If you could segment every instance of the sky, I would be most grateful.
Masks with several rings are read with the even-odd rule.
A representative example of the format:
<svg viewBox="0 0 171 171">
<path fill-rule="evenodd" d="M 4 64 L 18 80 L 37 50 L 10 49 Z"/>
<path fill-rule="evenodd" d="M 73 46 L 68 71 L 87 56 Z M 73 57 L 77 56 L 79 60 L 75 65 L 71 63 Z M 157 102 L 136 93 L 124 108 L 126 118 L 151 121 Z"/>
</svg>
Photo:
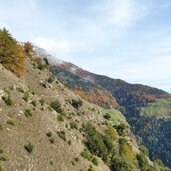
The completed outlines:
<svg viewBox="0 0 171 171">
<path fill-rule="evenodd" d="M 119 78 L 131 83 L 140 83 L 160 88 L 171 93 L 171 0 L 50 0 L 46 1 L 38 0 L 9 0 L 11 1 L 0 0 L 0 28 L 6 27 L 18 41 L 29 41 L 38 46 L 43 48 L 56 58 L 73 63 L 84 69 L 95 73 L 109 76 L 113 78 Z"/>
</svg>

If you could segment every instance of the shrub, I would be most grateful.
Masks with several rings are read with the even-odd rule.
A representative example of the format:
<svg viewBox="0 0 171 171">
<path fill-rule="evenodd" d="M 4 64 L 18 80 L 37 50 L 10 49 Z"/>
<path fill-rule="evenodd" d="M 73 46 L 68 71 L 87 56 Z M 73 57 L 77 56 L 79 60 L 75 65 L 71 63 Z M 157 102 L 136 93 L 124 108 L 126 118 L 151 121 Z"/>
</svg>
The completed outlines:
<svg viewBox="0 0 171 171">
<path fill-rule="evenodd" d="M 4 154 L 0 154 L 0 161 L 8 161 L 9 159 L 9 157 L 8 156 Z"/>
<path fill-rule="evenodd" d="M 71 140 L 68 140 L 68 144 L 71 145 Z"/>
<path fill-rule="evenodd" d="M 77 129 L 78 131 L 78 124 L 77 123 L 73 121 L 74 122 L 70 122 L 69 124 L 72 130 L 73 129 Z"/>
<path fill-rule="evenodd" d="M 149 151 L 148 150 L 145 146 L 141 145 L 140 147 L 140 151 L 145 155 L 148 156 L 149 155 Z"/>
<path fill-rule="evenodd" d="M 96 157 L 92 157 L 94 158 L 91 160 L 94 165 L 98 166 L 98 161 Z"/>
<path fill-rule="evenodd" d="M 117 133 L 116 129 L 113 128 L 112 125 L 108 125 L 108 129 L 106 130 L 105 131 L 105 132 L 107 135 L 108 136 L 114 141 L 117 141 L 119 137 L 118 132 Z"/>
<path fill-rule="evenodd" d="M 30 96 L 30 92 L 29 91 L 25 91 L 24 94 L 23 100 L 24 99 L 27 103 Z"/>
<path fill-rule="evenodd" d="M 96 169 L 91 165 L 90 165 L 87 171 L 96 171 Z"/>
<path fill-rule="evenodd" d="M 49 62 L 47 58 L 45 56 L 43 59 L 46 65 L 49 65 Z"/>
<path fill-rule="evenodd" d="M 138 169 L 134 169 L 136 168 L 131 164 L 133 163 L 131 163 L 126 159 L 128 158 L 126 158 L 122 156 L 123 157 L 118 156 L 116 157 L 115 157 L 112 159 L 111 170 L 118 171 L 135 171 Z"/>
<path fill-rule="evenodd" d="M 110 120 L 111 118 L 110 114 L 108 113 L 107 112 L 104 116 L 105 119 Z"/>
<path fill-rule="evenodd" d="M 56 112 L 61 113 L 62 112 L 61 103 L 57 100 L 52 102 L 51 101 L 50 105 Z"/>
<path fill-rule="evenodd" d="M 71 163 L 74 167 L 75 163 L 72 159 Z"/>
<path fill-rule="evenodd" d="M 55 139 L 52 137 L 48 140 L 53 144 L 55 143 Z"/>
<path fill-rule="evenodd" d="M 65 141 L 66 141 L 66 133 L 63 131 L 58 131 L 57 133 L 59 137 Z"/>
<path fill-rule="evenodd" d="M 45 100 L 44 99 L 40 99 L 39 101 L 42 107 L 45 103 Z"/>
<path fill-rule="evenodd" d="M 92 154 L 96 155 L 100 157 L 107 163 L 109 162 L 109 157 L 113 151 L 112 140 L 109 138 L 105 137 L 98 132 L 95 128 L 96 127 L 94 127 L 89 124 L 85 125 L 84 124 L 82 130 L 86 133 L 87 141 L 86 139 L 85 144 Z"/>
<path fill-rule="evenodd" d="M 53 161 L 50 161 L 50 164 L 53 165 Z"/>
<path fill-rule="evenodd" d="M 31 109 L 26 109 L 24 114 L 25 114 L 26 117 L 32 117 L 33 114 L 32 113 Z"/>
<path fill-rule="evenodd" d="M 125 136 L 126 129 L 126 125 L 123 123 L 119 123 L 121 124 L 113 127 L 116 128 L 116 129 L 120 136 Z"/>
<path fill-rule="evenodd" d="M 30 143 L 29 143 L 25 145 L 24 146 L 25 150 L 29 152 L 30 154 L 33 150 L 34 146 Z"/>
<path fill-rule="evenodd" d="M 128 143 L 126 139 L 124 138 L 120 138 L 119 141 L 119 153 L 123 156 L 125 156 L 128 161 L 133 164 L 137 166 L 138 164 L 138 162 L 135 154 L 133 153 L 132 148 Z"/>
<path fill-rule="evenodd" d="M 49 132 L 45 134 L 49 137 L 53 136 L 52 135 L 52 132 L 50 130 Z"/>
<path fill-rule="evenodd" d="M 30 103 L 35 107 L 37 106 L 37 104 L 35 100 L 34 100 Z"/>
<path fill-rule="evenodd" d="M 57 118 L 58 121 L 63 122 L 64 120 L 63 115 L 59 115 Z"/>
<path fill-rule="evenodd" d="M 55 77 L 56 76 L 52 75 L 47 79 L 47 82 L 51 84 L 51 82 L 52 84 L 55 79 Z"/>
<path fill-rule="evenodd" d="M 9 124 L 15 126 L 15 121 L 12 119 L 11 119 L 6 122 Z"/>
<path fill-rule="evenodd" d="M 37 67 L 39 70 L 43 70 L 46 66 L 46 65 L 39 63 L 38 63 Z"/>
<path fill-rule="evenodd" d="M 78 110 L 83 104 L 82 100 L 79 99 L 79 100 L 72 99 L 71 105 Z"/>
<path fill-rule="evenodd" d="M 77 162 L 79 162 L 80 161 L 78 157 L 77 156 L 74 160 Z"/>
<path fill-rule="evenodd" d="M 142 171 L 147 171 L 150 167 L 148 160 L 146 156 L 147 155 L 144 155 L 141 151 L 141 153 L 137 155 L 137 159 L 139 164 L 139 166 L 141 170 Z"/>
<path fill-rule="evenodd" d="M 14 103 L 10 96 L 9 95 L 7 96 L 3 96 L 2 98 L 7 105 L 9 106 L 13 106 L 14 104 Z"/>
<path fill-rule="evenodd" d="M 91 153 L 90 152 L 86 147 L 81 153 L 81 156 L 89 160 L 90 161 L 92 157 Z"/>
</svg>

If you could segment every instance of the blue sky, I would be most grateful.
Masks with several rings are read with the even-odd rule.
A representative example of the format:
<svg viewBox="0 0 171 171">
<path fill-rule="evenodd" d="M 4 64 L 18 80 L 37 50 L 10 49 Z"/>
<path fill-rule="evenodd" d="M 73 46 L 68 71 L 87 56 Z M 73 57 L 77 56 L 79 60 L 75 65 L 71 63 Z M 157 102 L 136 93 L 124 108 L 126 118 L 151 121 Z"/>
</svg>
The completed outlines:
<svg viewBox="0 0 171 171">
<path fill-rule="evenodd" d="M 141 83 L 157 87 L 165 90 L 171 92 L 171 0 L 83 0 L 50 0 L 46 1 L 38 0 L 12 0 L 8 1 L 0 0 L 0 27 L 7 27 L 17 40 L 22 41 L 30 41 L 39 46 L 45 49 L 50 53 L 57 58 L 71 62 L 79 66 L 92 72 L 109 76 L 115 78 L 120 78 L 132 83 Z"/>
</svg>

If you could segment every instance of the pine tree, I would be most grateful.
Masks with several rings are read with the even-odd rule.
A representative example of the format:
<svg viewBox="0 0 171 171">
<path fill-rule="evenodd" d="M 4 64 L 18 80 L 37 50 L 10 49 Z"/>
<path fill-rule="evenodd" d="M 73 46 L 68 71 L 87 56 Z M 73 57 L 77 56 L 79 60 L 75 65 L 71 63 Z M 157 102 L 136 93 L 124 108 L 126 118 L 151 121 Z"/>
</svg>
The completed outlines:
<svg viewBox="0 0 171 171">
<path fill-rule="evenodd" d="M 26 57 L 22 48 L 18 42 L 14 39 L 8 31 L 4 28 L 5 29 L 0 30 L 0 63 L 6 68 L 11 71 L 16 75 L 19 77 L 23 75 L 25 71 L 25 61 Z"/>
</svg>

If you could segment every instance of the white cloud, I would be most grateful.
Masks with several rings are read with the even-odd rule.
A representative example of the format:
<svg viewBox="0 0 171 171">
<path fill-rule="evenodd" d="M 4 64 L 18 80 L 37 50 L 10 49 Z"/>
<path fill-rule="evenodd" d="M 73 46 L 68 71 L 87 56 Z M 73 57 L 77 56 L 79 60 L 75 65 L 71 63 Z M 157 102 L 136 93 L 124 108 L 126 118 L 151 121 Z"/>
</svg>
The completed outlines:
<svg viewBox="0 0 171 171">
<path fill-rule="evenodd" d="M 136 11 L 135 5 L 133 0 L 115 0 L 115 1 L 111 6 L 109 12 L 109 21 L 112 25 L 113 24 L 118 27 L 125 27 L 129 26 L 136 16 L 134 14 Z"/>
<path fill-rule="evenodd" d="M 67 58 L 66 59 L 67 54 L 71 53 L 72 49 L 71 44 L 66 40 L 57 40 L 49 38 L 41 37 L 37 37 L 31 42 L 36 45 L 42 48 L 43 48 L 49 53 L 55 57 L 58 58 L 66 60 Z"/>
</svg>

